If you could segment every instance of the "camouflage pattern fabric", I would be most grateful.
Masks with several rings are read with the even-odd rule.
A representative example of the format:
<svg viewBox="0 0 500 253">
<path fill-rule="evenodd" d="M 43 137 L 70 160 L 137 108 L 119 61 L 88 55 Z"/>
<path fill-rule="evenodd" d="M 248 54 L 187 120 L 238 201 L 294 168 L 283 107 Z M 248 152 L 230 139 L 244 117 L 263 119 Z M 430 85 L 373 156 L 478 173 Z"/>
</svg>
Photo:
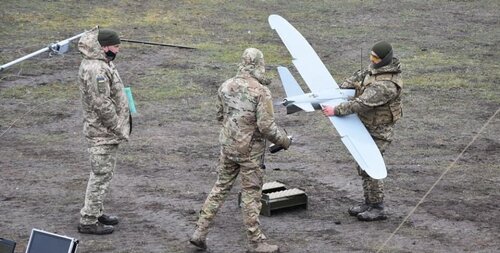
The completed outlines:
<svg viewBox="0 0 500 253">
<path fill-rule="evenodd" d="M 359 71 L 355 73 L 340 85 L 341 88 L 354 88 L 356 91 L 354 98 L 335 107 L 335 114 L 340 116 L 357 113 L 359 117 L 373 138 L 383 156 L 392 139 L 394 125 L 396 121 L 402 117 L 402 113 L 401 92 L 403 85 L 400 74 L 401 72 L 401 66 L 398 58 L 393 58 L 392 62 L 385 66 L 376 69 L 371 65 L 365 70 Z M 358 166 L 358 174 L 362 177 L 365 202 L 375 204 L 382 203 L 384 199 L 384 185 L 382 180 L 377 180 L 372 178 Z"/>
<path fill-rule="evenodd" d="M 266 144 L 266 139 L 278 145 L 288 148 L 291 142 L 283 130 L 279 130 L 274 120 L 274 114 L 271 94 L 268 88 L 261 84 L 266 80 L 265 75 L 264 61 L 262 53 L 256 49 L 250 48 L 245 50 L 237 75 L 223 83 L 218 91 L 217 118 L 223 125 L 219 137 L 219 141 L 221 145 L 221 152 L 218 170 L 218 178 L 203 206 L 197 224 L 198 229 L 207 230 L 234 183 L 237 176 L 241 173 L 242 187 L 243 218 L 249 241 L 256 241 L 266 239 L 259 227 L 259 216 L 261 208 L 261 197 L 264 172 L 261 168 Z"/>
<path fill-rule="evenodd" d="M 85 203 L 80 212 L 81 216 L 80 223 L 84 225 L 88 225 L 96 223 L 98 218 L 103 214 L 103 201 L 109 189 L 110 183 L 113 176 L 116 163 L 116 159 L 118 144 L 92 146 L 87 150 L 90 154 L 91 170 L 86 192 Z"/>
<path fill-rule="evenodd" d="M 362 178 L 363 184 L 362 182 L 365 202 L 373 204 L 383 203 L 384 199 L 384 185 L 383 180 L 379 180 L 371 178 L 367 173 L 358 166 L 357 167 L 358 173 Z M 375 139 L 374 140 L 383 156 L 387 147 L 389 146 L 390 142 L 385 140 Z"/>
<path fill-rule="evenodd" d="M 252 153 L 264 154 L 266 139 L 278 145 L 282 145 L 286 148 L 290 145 L 290 141 L 284 132 L 277 127 L 274 120 L 274 112 L 271 93 L 267 87 L 261 84 L 262 80 L 268 80 L 264 75 L 265 70 L 263 55 L 259 50 L 251 48 L 245 51 L 236 77 L 229 79 L 220 86 L 218 90 L 217 113 L 217 119 L 222 123 L 222 127 L 219 137 L 219 141 L 225 154 L 235 157 L 247 157 Z"/>
<path fill-rule="evenodd" d="M 218 170 L 218 177 L 216 182 L 206 200 L 200 212 L 200 217 L 197 223 L 197 227 L 207 229 L 230 191 L 238 175 L 241 174 L 242 194 L 241 198 L 243 219 L 246 229 L 247 236 L 250 241 L 256 241 L 266 239 L 259 226 L 260 225 L 259 216 L 261 208 L 261 200 L 264 170 L 261 169 L 261 156 L 259 155 L 245 159 L 231 159 L 221 152 Z"/>
<path fill-rule="evenodd" d="M 98 217 L 103 214 L 103 200 L 108 190 L 114 171 L 116 160 L 116 155 L 119 143 L 128 140 L 130 132 L 129 109 L 124 87 L 119 75 L 113 63 L 107 61 L 104 53 L 98 41 L 98 28 L 96 27 L 82 36 L 78 43 L 78 47 L 83 57 L 79 70 L 78 79 L 81 95 L 84 119 L 83 132 L 90 146 L 88 150 L 90 154 L 91 170 L 87 188 L 84 206 L 81 210 L 81 224 L 87 225 L 96 223 Z"/>
<path fill-rule="evenodd" d="M 129 112 L 128 102 L 124 90 L 124 86 L 113 62 L 107 62 L 105 55 L 97 39 L 99 31 L 97 27 L 82 36 L 78 43 L 78 47 L 83 57 L 79 70 L 78 79 L 81 96 L 84 115 L 84 127 L 83 131 L 86 138 L 91 145 L 114 144 L 118 144 L 124 141 L 128 140 L 130 131 Z"/>
<path fill-rule="evenodd" d="M 345 81 L 339 86 L 342 88 L 353 88 L 357 90 L 354 98 L 335 107 L 335 114 L 340 116 L 355 113 L 356 112 L 372 136 L 379 139 L 392 141 L 394 123 L 402 116 L 401 92 L 403 85 L 400 74 L 401 70 L 400 62 L 397 58 L 393 58 L 393 61 L 389 64 L 380 68 L 375 69 L 370 65 L 367 70 L 359 71 Z"/>
</svg>

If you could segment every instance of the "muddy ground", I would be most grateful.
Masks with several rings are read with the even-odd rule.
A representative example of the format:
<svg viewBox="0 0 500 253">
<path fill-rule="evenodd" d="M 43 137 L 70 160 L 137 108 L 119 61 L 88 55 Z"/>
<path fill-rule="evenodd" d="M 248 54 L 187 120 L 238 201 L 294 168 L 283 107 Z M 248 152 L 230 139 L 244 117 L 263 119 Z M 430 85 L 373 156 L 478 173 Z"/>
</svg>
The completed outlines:
<svg viewBox="0 0 500 253">
<path fill-rule="evenodd" d="M 78 252 L 193 252 L 186 239 L 193 230 L 196 214 L 215 181 L 219 147 L 217 142 L 219 127 L 215 119 L 214 99 L 218 85 L 234 75 L 241 51 L 250 46 L 260 48 L 266 56 L 269 73 L 275 77 L 277 65 L 292 67 L 289 54 L 266 21 L 270 14 L 281 14 L 308 39 L 338 82 L 360 67 L 360 50 L 366 56 L 371 44 L 382 38 L 391 42 L 404 67 L 404 118 L 397 124 L 395 138 L 385 157 L 389 173 L 386 181 L 386 203 L 390 219 L 378 222 L 360 222 L 346 213 L 348 208 L 362 198 L 361 182 L 354 169 L 355 164 L 328 121 L 319 112 L 288 115 L 279 104 L 275 108 L 277 122 L 295 136 L 296 141 L 288 151 L 266 155 L 266 182 L 277 180 L 289 186 L 303 188 L 309 197 L 308 210 L 292 209 L 261 218 L 262 228 L 272 241 L 282 246 L 282 252 L 500 252 L 500 175 L 500 114 L 499 67 L 500 48 L 499 1 L 489 1 L 294 1 L 17 1 L 2 1 L 0 40 L 0 59 L 2 64 L 97 25 L 118 30 L 123 37 L 196 47 L 196 50 L 123 44 L 122 51 L 115 61 L 123 80 L 132 87 L 138 112 L 134 117 L 134 130 L 129 142 L 121 146 L 111 191 L 105 203 L 106 210 L 122 218 L 113 234 L 105 236 L 81 235 L 76 230 L 88 178 L 89 163 L 82 131 L 82 114 L 76 79 L 80 58 L 75 49 L 62 56 L 41 55 L 14 66 L 0 73 L 0 237 L 17 241 L 16 252 L 24 252 L 32 227 L 80 239 Z M 219 213 L 207 240 L 211 252 L 245 252 L 246 239 L 237 200 L 240 187 L 237 183 Z M 284 97 L 279 78 L 275 78 L 270 88 L 277 103 Z"/>
</svg>

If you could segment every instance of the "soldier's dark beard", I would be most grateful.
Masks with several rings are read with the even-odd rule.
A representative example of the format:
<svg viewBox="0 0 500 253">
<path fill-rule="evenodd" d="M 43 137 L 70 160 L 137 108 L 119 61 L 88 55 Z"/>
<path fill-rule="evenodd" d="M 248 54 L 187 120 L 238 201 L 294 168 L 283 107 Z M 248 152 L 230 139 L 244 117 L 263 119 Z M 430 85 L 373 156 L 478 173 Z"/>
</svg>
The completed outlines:
<svg viewBox="0 0 500 253">
<path fill-rule="evenodd" d="M 106 57 L 109 61 L 113 61 L 115 59 L 116 55 L 115 53 L 110 50 L 110 51 L 105 52 L 106 56 Z"/>
</svg>

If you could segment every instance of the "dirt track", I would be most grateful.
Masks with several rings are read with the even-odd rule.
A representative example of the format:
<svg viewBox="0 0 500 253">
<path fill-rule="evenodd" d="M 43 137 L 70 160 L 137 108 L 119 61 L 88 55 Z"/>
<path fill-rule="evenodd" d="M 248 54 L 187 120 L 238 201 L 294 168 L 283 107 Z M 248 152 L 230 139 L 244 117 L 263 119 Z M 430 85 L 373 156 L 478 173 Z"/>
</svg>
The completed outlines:
<svg viewBox="0 0 500 253">
<path fill-rule="evenodd" d="M 353 161 L 328 121 L 319 113 L 285 115 L 284 107 L 275 106 L 277 122 L 297 138 L 290 150 L 266 156 L 266 182 L 278 180 L 289 186 L 303 188 L 309 196 L 309 209 L 292 210 L 261 218 L 262 227 L 270 239 L 282 246 L 282 252 L 386 252 L 500 252 L 500 209 L 498 188 L 500 184 L 500 115 L 492 116 L 500 109 L 499 40 L 499 3 L 495 1 L 428 1 L 424 3 L 410 1 L 394 4 L 384 1 L 378 3 L 351 1 L 313 1 L 307 4 L 296 1 L 261 1 L 221 3 L 209 0 L 203 5 L 185 1 L 113 2 L 92 6 L 88 3 L 66 3 L 63 8 L 58 1 L 44 2 L 44 6 L 28 1 L 6 1 L 0 20 L 2 25 L 0 47 L 2 64 L 38 49 L 48 42 L 70 36 L 97 23 L 119 30 L 124 36 L 196 46 L 198 50 L 192 50 L 124 44 L 116 62 L 123 80 L 132 86 L 139 113 L 134 116 L 134 130 L 130 141 L 120 147 L 118 162 L 111 192 L 105 205 L 108 211 L 123 218 L 114 234 L 107 236 L 82 235 L 76 231 L 89 171 L 86 143 L 82 135 L 82 115 L 76 79 L 80 58 L 75 50 L 62 57 L 35 57 L 0 74 L 0 236 L 18 241 L 17 252 L 24 252 L 31 229 L 36 228 L 80 239 L 79 252 L 193 252 L 186 240 L 193 229 L 197 213 L 216 178 L 215 169 L 219 151 L 217 140 L 219 127 L 215 119 L 214 98 L 218 85 L 235 73 L 239 55 L 248 46 L 262 48 L 271 72 L 276 77 L 275 66 L 282 65 L 292 67 L 288 53 L 267 23 L 267 16 L 276 13 L 288 19 L 310 42 L 338 81 L 358 68 L 360 47 L 366 52 L 371 44 L 382 37 L 394 44 L 405 70 L 404 117 L 397 126 L 395 140 L 385 156 L 390 175 L 386 180 L 386 200 L 391 218 L 380 222 L 360 222 L 347 214 L 346 209 L 362 199 L 361 182 L 355 171 Z M 237 183 L 217 217 L 208 239 L 211 252 L 244 252 L 246 240 L 236 197 L 240 188 Z M 285 96 L 277 77 L 271 87 L 275 101 L 280 101 Z M 432 186 L 432 191 L 395 234 L 396 229 Z M 104 20 L 100 15 L 109 11 L 128 14 Z M 68 16 L 75 17 L 65 26 L 56 23 Z M 437 185 L 433 186 L 446 169 L 447 172 Z"/>
</svg>

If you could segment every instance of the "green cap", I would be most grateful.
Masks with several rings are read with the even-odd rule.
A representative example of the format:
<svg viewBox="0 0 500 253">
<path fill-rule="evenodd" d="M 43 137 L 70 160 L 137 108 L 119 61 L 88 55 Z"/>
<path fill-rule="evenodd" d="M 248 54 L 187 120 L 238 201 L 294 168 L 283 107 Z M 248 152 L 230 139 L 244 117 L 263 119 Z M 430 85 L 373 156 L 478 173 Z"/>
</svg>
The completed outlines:
<svg viewBox="0 0 500 253">
<path fill-rule="evenodd" d="M 392 61 L 393 57 L 393 50 L 391 44 L 385 41 L 379 41 L 372 47 L 372 51 L 381 59 L 381 62 L 374 64 L 373 65 L 374 68 L 379 68 L 387 65 Z"/>
<path fill-rule="evenodd" d="M 379 41 L 381 42 L 377 42 L 372 48 L 372 50 L 380 59 L 384 59 L 392 50 L 392 47 L 388 42 L 384 41 Z"/>
<path fill-rule="evenodd" d="M 98 39 L 100 45 L 104 47 L 105 46 L 116 45 L 121 43 L 120 39 L 118 35 L 115 31 L 111 30 L 101 29 L 103 30 L 99 30 Z"/>
</svg>

